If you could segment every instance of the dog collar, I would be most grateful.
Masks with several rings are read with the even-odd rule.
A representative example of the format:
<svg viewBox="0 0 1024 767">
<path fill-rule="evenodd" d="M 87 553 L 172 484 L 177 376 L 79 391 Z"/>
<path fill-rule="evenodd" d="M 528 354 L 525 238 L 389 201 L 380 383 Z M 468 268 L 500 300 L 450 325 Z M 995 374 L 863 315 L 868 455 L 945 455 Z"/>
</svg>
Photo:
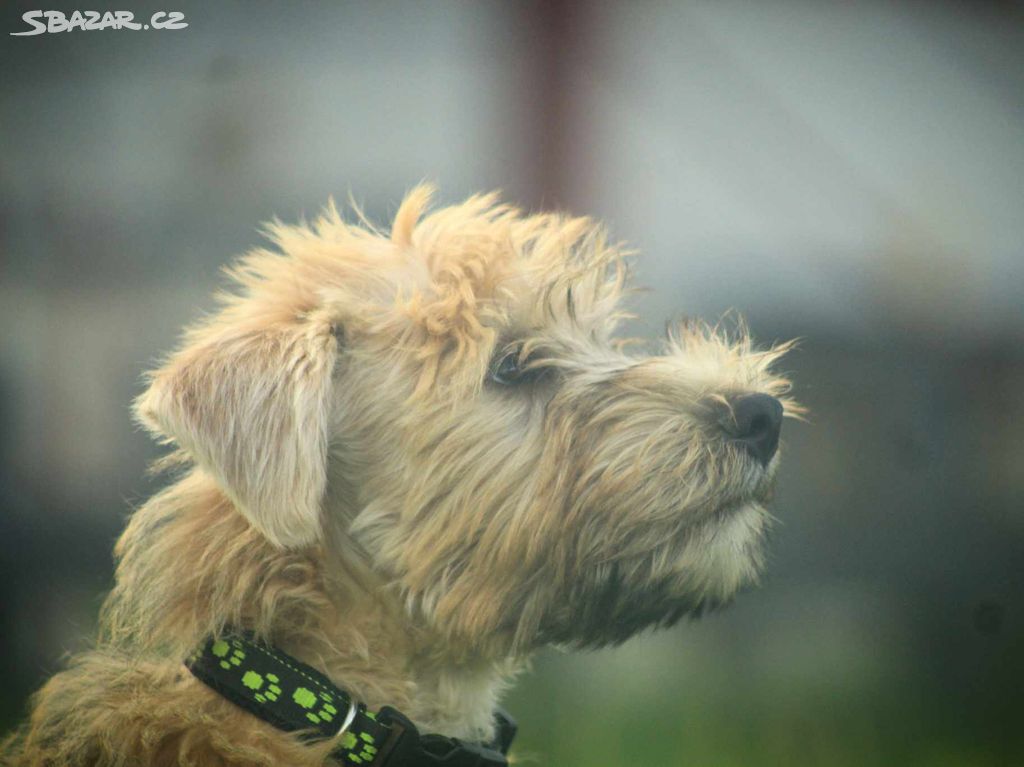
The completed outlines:
<svg viewBox="0 0 1024 767">
<path fill-rule="evenodd" d="M 433 734 L 421 734 L 411 721 L 394 708 L 384 707 L 375 713 L 331 682 L 324 674 L 269 645 L 257 642 L 242 633 L 210 639 L 186 661 L 186 666 L 197 679 L 230 701 L 279 729 L 290 732 L 301 731 L 304 738 L 315 740 L 333 739 L 338 745 L 330 754 L 346 766 L 370 767 L 508 767 L 507 752 L 516 731 L 515 721 L 500 708 L 495 711 L 497 736 L 493 742 L 482 744 L 469 743 L 456 738 Z"/>
</svg>

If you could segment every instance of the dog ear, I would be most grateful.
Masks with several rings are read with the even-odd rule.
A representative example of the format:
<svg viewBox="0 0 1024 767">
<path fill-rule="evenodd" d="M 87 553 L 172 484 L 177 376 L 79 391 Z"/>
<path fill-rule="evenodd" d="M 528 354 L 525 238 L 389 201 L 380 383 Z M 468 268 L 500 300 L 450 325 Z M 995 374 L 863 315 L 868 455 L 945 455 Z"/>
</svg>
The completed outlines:
<svg viewBox="0 0 1024 767">
<path fill-rule="evenodd" d="M 149 388 L 134 402 L 136 418 L 165 442 L 177 444 L 218 481 L 222 489 L 255 528 L 277 546 L 288 548 L 310 545 L 320 537 L 320 507 L 326 489 L 332 378 L 337 352 L 337 340 L 330 322 L 313 318 L 284 327 L 241 329 L 212 334 L 213 326 L 193 332 L 188 343 L 161 368 L 151 374 Z"/>
</svg>

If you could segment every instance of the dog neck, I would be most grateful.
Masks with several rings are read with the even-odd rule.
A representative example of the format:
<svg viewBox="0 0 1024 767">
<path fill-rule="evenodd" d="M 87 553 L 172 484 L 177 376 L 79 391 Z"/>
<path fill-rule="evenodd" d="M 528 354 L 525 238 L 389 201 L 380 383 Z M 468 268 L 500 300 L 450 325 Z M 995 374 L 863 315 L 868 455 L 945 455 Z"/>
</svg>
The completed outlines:
<svg viewBox="0 0 1024 767">
<path fill-rule="evenodd" d="M 444 638 L 409 616 L 400 594 L 385 584 L 344 536 L 318 551 L 324 579 L 323 590 L 334 605 L 323 633 L 333 645 L 331 654 L 324 653 L 321 668 L 334 681 L 373 708 L 386 704 L 400 709 L 424 731 L 439 732 L 472 741 L 490 740 L 493 735 L 493 713 L 499 694 L 520 665 L 513 660 L 472 653 L 454 653 Z"/>
<path fill-rule="evenodd" d="M 515 660 L 451 654 L 442 639 L 409 617 L 399 596 L 329 534 L 326 544 L 301 551 L 285 551 L 275 548 L 253 529 L 206 474 L 195 468 L 176 483 L 154 497 L 133 515 L 115 550 L 119 560 L 115 587 L 103 608 L 101 639 L 127 653 L 179 662 L 209 636 L 241 627 L 327 674 L 333 682 L 373 709 L 387 704 L 401 710 L 424 731 L 435 731 L 468 740 L 487 740 L 493 735 L 493 710 L 503 686 L 518 666 Z"/>
</svg>

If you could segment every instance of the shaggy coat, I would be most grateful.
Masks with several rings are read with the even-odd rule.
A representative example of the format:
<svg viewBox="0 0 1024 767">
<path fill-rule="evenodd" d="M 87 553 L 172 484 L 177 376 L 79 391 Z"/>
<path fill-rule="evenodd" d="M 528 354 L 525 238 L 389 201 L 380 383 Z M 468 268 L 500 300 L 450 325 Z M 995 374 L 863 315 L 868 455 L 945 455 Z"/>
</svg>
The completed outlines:
<svg viewBox="0 0 1024 767">
<path fill-rule="evenodd" d="M 188 331 L 180 348 L 152 373 L 134 408 L 138 421 L 174 450 L 162 465 L 178 472 L 175 481 L 136 511 L 116 546 L 116 585 L 104 605 L 96 648 L 75 657 L 34 696 L 30 720 L 0 746 L 0 762 L 20 766 L 323 765 L 333 743 L 311 744 L 277 730 L 209 691 L 181 663 L 206 637 L 244 628 L 322 671 L 372 709 L 394 705 L 425 730 L 477 741 L 491 736 L 493 706 L 504 686 L 531 653 L 543 645 L 602 646 L 724 601 L 757 576 L 768 498 L 779 457 L 763 467 L 724 441 L 714 422 L 735 393 L 786 394 L 788 383 L 769 369 L 786 347 L 757 351 L 742 331 L 733 338 L 698 324 L 676 327 L 657 354 L 613 340 L 627 278 L 623 251 L 589 220 L 552 214 L 526 215 L 485 195 L 427 215 L 430 189 L 418 186 L 401 204 L 389 233 L 344 221 L 332 204 L 311 226 L 270 225 L 273 248 L 254 250 L 228 272 L 234 284 L 217 313 Z"/>
</svg>

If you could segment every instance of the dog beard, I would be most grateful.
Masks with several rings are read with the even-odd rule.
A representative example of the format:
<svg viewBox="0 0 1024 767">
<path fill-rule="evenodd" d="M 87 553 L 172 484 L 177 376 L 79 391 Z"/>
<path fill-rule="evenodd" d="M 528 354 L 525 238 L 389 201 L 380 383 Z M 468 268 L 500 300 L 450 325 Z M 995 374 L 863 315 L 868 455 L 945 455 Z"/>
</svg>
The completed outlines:
<svg viewBox="0 0 1024 767">
<path fill-rule="evenodd" d="M 694 595 L 677 595 L 678 586 L 673 579 L 665 578 L 648 582 L 642 586 L 631 585 L 623 574 L 623 567 L 616 562 L 605 568 L 606 573 L 593 579 L 593 582 L 576 590 L 566 601 L 566 609 L 557 613 L 542 631 L 546 642 L 578 648 L 596 648 L 619 644 L 643 630 L 674 625 L 685 616 L 698 615 L 711 606 L 705 600 Z"/>
<path fill-rule="evenodd" d="M 645 630 L 671 627 L 686 617 L 695 618 L 730 603 L 744 586 L 756 582 L 762 563 L 764 539 L 767 532 L 768 513 L 759 504 L 750 503 L 721 513 L 684 532 L 679 540 L 631 560 L 612 561 L 597 566 L 580 578 L 541 625 L 542 641 L 583 649 L 617 645 Z"/>
</svg>

